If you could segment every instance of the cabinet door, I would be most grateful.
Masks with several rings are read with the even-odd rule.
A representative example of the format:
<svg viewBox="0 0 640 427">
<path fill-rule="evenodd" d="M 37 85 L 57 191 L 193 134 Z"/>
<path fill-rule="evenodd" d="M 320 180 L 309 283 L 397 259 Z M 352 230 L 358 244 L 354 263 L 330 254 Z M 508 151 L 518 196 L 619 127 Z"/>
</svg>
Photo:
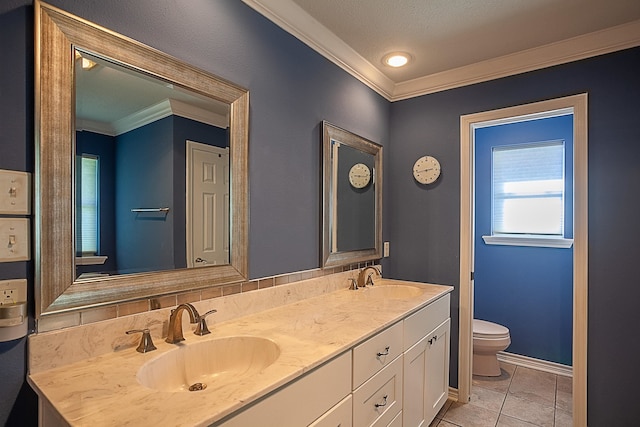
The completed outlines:
<svg viewBox="0 0 640 427">
<path fill-rule="evenodd" d="M 351 374 L 352 355 L 349 351 L 316 369 L 271 395 L 237 414 L 229 419 L 213 425 L 215 426 L 234 427 L 260 426 L 265 427 L 298 427 L 308 425 L 346 397 L 351 391 Z"/>
<path fill-rule="evenodd" d="M 352 397 L 350 394 L 338 404 L 328 411 L 316 421 L 309 425 L 309 427 L 352 427 Z"/>
<path fill-rule="evenodd" d="M 403 404 L 403 426 L 428 426 L 445 402 L 448 396 L 449 380 L 450 326 L 450 319 L 448 319 L 424 337 L 404 353 Z"/>
</svg>

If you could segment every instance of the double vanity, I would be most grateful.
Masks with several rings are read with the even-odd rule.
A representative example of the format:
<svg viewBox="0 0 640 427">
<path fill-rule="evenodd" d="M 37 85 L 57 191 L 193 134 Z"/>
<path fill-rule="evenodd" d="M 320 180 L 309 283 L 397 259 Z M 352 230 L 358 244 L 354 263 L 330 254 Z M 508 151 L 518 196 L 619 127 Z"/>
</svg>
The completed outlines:
<svg viewBox="0 0 640 427">
<path fill-rule="evenodd" d="M 185 340 L 175 344 L 165 342 L 170 310 L 166 309 L 35 335 L 30 338 L 31 352 L 29 381 L 40 397 L 43 425 L 105 426 L 109 425 L 236 426 L 260 425 L 269 426 L 414 426 L 425 420 L 427 425 L 447 399 L 450 332 L 449 308 L 451 287 L 377 278 L 372 285 L 350 291 L 348 284 L 358 271 L 349 271 L 252 292 L 193 303 L 201 314 L 216 307 L 220 310 L 207 318 L 211 334 L 196 336 L 187 314 L 182 317 Z M 125 336 L 125 329 L 150 327 L 156 350 L 142 353 L 136 351 L 139 336 Z"/>
</svg>

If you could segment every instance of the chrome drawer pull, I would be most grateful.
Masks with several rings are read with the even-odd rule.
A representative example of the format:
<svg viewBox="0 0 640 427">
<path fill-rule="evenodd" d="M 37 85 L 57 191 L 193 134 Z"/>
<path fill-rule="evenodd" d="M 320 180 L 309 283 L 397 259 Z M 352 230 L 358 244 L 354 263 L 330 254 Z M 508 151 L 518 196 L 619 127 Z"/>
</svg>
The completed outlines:
<svg viewBox="0 0 640 427">
<path fill-rule="evenodd" d="M 378 352 L 377 355 L 378 357 L 382 356 L 386 356 L 390 354 L 389 353 L 390 346 L 386 346 L 388 347 L 385 347 L 385 352 L 381 353 L 382 352 Z"/>
<path fill-rule="evenodd" d="M 388 395 L 384 395 L 383 398 L 383 403 L 376 403 L 375 406 L 376 408 L 383 407 L 387 405 L 387 401 Z"/>
</svg>

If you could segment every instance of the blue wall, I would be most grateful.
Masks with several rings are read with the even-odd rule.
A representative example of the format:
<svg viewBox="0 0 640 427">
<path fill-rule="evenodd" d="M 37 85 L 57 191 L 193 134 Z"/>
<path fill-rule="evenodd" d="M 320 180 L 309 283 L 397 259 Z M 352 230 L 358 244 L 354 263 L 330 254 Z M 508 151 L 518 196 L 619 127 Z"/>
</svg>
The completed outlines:
<svg viewBox="0 0 640 427">
<path fill-rule="evenodd" d="M 640 184 L 640 168 L 636 165 L 640 155 L 640 129 L 637 125 L 637 115 L 640 110 L 640 47 L 619 52 L 510 77 L 393 103 L 391 107 L 391 150 L 387 151 L 389 164 L 385 171 L 388 188 L 385 194 L 385 223 L 389 229 L 384 240 L 391 240 L 391 257 L 385 260 L 385 276 L 455 285 L 452 302 L 451 384 L 457 384 L 460 210 L 460 116 L 473 113 L 581 93 L 588 93 L 589 221 L 588 421 L 590 426 L 631 425 L 640 418 L 640 408 L 635 402 L 635 384 L 640 375 L 637 355 L 640 351 L 640 342 L 629 335 L 629 327 L 640 324 L 640 311 L 637 307 L 640 296 L 636 270 L 640 224 L 637 218 L 640 202 L 636 194 Z M 425 153 L 439 157 L 443 170 L 436 185 L 422 188 L 413 181 L 411 170 L 414 160 Z"/>
<path fill-rule="evenodd" d="M 173 131 L 173 118 L 170 116 L 117 136 L 116 156 L 116 249 L 117 265 L 120 273 L 130 273 L 146 271 L 174 269 L 174 215 L 171 209 L 168 213 L 134 213 L 130 209 L 169 207 L 173 209 L 174 182 L 173 177 L 174 150 Z"/>
<path fill-rule="evenodd" d="M 24 7 L 24 1 L 16 0 L 0 1 L 0 64 L 0 114 L 0 168 L 4 169 L 34 172 L 33 86 L 33 46 L 33 13 L 31 8 Z M 27 338 L 0 344 L 0 420 L 0 425 L 37 425 L 37 401 L 36 396 L 25 381 L 26 367 Z M 0 264 L 0 280 L 20 278 L 27 278 L 29 298 L 33 302 L 33 261 Z M 34 320 L 30 319 L 30 331 Z"/>
<path fill-rule="evenodd" d="M 572 365 L 572 325 L 573 249 L 486 245 L 481 237 L 492 234 L 492 147 L 560 139 L 565 141 L 565 238 L 573 237 L 572 223 L 573 189 L 572 171 L 573 155 L 573 120 L 571 115 L 557 117 L 481 128 L 475 131 L 475 221 L 474 254 L 474 318 L 497 322 L 510 328 L 511 342 L 508 352 L 568 365 Z"/>
</svg>

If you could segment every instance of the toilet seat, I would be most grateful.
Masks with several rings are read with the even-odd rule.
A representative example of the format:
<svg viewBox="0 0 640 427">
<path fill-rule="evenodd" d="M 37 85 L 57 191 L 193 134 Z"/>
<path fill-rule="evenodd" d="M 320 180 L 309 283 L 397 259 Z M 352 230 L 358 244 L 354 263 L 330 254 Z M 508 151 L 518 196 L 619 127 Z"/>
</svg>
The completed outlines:
<svg viewBox="0 0 640 427">
<path fill-rule="evenodd" d="M 509 333 L 509 329 L 501 325 L 486 321 L 477 319 L 473 319 L 473 337 L 483 339 L 502 339 L 510 337 Z"/>
</svg>

